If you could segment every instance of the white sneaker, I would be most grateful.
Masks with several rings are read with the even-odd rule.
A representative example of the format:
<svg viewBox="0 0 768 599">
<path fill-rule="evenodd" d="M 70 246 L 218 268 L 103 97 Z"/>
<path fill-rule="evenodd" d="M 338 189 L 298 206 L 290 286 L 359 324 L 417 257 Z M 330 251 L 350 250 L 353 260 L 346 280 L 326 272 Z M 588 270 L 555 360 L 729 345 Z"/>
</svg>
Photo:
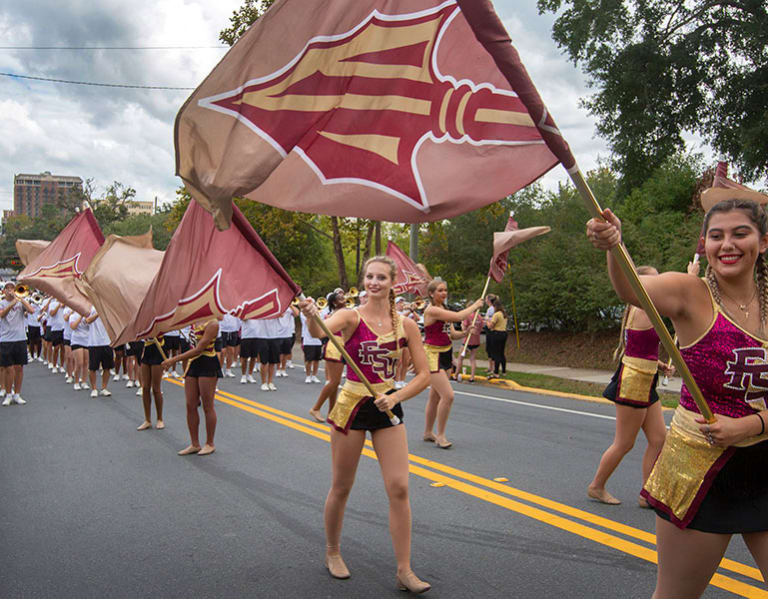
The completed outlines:
<svg viewBox="0 0 768 599">
<path fill-rule="evenodd" d="M 88 383 L 86 382 L 81 382 L 81 389 L 86 390 L 90 388 Z"/>
<path fill-rule="evenodd" d="M 224 373 L 224 376 L 228 378 L 231 378 L 235 376 L 231 369 L 226 369 Z"/>
<path fill-rule="evenodd" d="M 110 374 L 115 375 L 116 373 L 115 369 L 113 368 L 111 369 L 110 370 Z"/>
<path fill-rule="evenodd" d="M 6 394 L 6 392 L 4 388 L 2 389 L 0 389 L 0 397 L 4 397 Z"/>
<path fill-rule="evenodd" d="M 128 382 L 126 384 L 126 388 L 133 388 L 134 386 L 134 384 L 132 380 L 128 380 Z"/>
<path fill-rule="evenodd" d="M 47 366 L 49 370 L 52 370 L 54 366 L 53 367 L 53 363 L 49 362 Z"/>
<path fill-rule="evenodd" d="M 8 395 L 4 400 L 2 403 L 2 406 L 8 406 L 11 404 L 12 400 L 13 399 L 11 395 Z"/>
<path fill-rule="evenodd" d="M 127 374 L 123 374 L 122 376 L 122 380 L 129 380 L 129 376 Z"/>
<path fill-rule="evenodd" d="M 98 391 L 95 389 L 93 389 L 90 394 L 90 397 L 93 398 L 97 398 L 98 396 Z"/>
<path fill-rule="evenodd" d="M 253 384 L 257 383 L 257 380 L 250 374 L 246 376 L 248 383 L 252 383 Z"/>
<path fill-rule="evenodd" d="M 58 372 L 58 368 L 55 366 L 54 365 L 51 369 L 51 373 L 53 374 L 57 374 Z"/>
<path fill-rule="evenodd" d="M 137 388 L 141 387 L 141 385 L 139 380 L 135 380 L 134 383 L 134 387 L 138 387 Z"/>
<path fill-rule="evenodd" d="M 19 394 L 15 394 L 13 398 L 14 402 L 19 405 L 23 405 L 27 403 L 24 399 L 23 400 Z"/>
<path fill-rule="evenodd" d="M 263 384 L 262 384 L 260 388 L 262 392 L 263 391 L 267 391 L 266 392 L 270 391 L 269 386 L 265 383 Z"/>
<path fill-rule="evenodd" d="M 106 397 L 108 397 L 112 395 L 112 393 L 107 389 L 105 388 L 101 390 L 100 395 Z"/>
<path fill-rule="evenodd" d="M 69 384 L 73 383 L 73 378 L 71 376 L 67 375 L 67 379 L 66 377 L 65 381 L 68 385 Z"/>
<path fill-rule="evenodd" d="M 73 390 L 81 390 L 81 385 L 79 383 L 75 382 L 73 386 Z"/>
<path fill-rule="evenodd" d="M 294 363 L 293 365 L 292 360 L 287 360 L 286 367 L 287 365 L 287 368 L 291 369 L 295 368 Z"/>
<path fill-rule="evenodd" d="M 305 383 L 310 384 L 313 382 L 311 376 L 307 376 L 305 380 Z"/>
<path fill-rule="evenodd" d="M 137 396 L 141 396 L 143 393 L 142 388 L 138 385 L 137 384 L 137 389 L 135 395 Z"/>
<path fill-rule="evenodd" d="M 37 358 L 36 358 L 38 362 L 44 362 L 44 358 L 40 355 L 39 354 Z"/>
<path fill-rule="evenodd" d="M 113 378 L 113 381 L 118 381 L 120 380 L 120 376 L 119 374 L 115 374 Z"/>
<path fill-rule="evenodd" d="M 277 387 L 272 383 L 269 383 L 268 385 L 268 389 L 271 391 L 277 391 Z"/>
<path fill-rule="evenodd" d="M 245 384 L 249 381 L 247 381 L 247 377 L 246 375 L 242 375 L 240 381 L 241 384 Z"/>
<path fill-rule="evenodd" d="M 181 374 L 174 370 L 172 373 L 172 377 L 178 379 L 182 378 Z"/>
<path fill-rule="evenodd" d="M 313 375 L 312 376 L 311 378 L 313 383 L 320 383 L 322 382 L 317 376 Z"/>
</svg>

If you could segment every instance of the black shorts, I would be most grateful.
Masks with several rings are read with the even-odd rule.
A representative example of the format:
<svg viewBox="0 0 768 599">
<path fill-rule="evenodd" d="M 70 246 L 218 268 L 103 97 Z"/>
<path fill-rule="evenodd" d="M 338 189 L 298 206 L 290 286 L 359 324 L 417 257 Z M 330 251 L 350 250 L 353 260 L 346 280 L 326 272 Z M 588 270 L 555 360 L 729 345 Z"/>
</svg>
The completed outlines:
<svg viewBox="0 0 768 599">
<path fill-rule="evenodd" d="M 184 337 L 180 337 L 179 342 L 180 340 L 180 352 L 183 353 L 190 350 L 191 348 L 189 341 L 185 338 Z"/>
<path fill-rule="evenodd" d="M 51 341 L 54 346 L 58 346 L 63 344 L 63 329 L 59 330 L 55 330 L 51 332 Z"/>
<path fill-rule="evenodd" d="M 114 367 L 114 356 L 112 348 L 107 345 L 103 346 L 92 346 L 88 348 L 89 364 L 89 371 L 97 371 L 100 367 L 106 371 Z"/>
<path fill-rule="evenodd" d="M 113 347 L 113 351 L 117 353 L 125 353 L 126 348 L 125 344 L 120 344 L 122 345 L 115 346 Z"/>
<path fill-rule="evenodd" d="M 471 344 L 467 345 L 467 350 L 473 350 L 479 347 L 479 344 Z"/>
<path fill-rule="evenodd" d="M 165 336 L 164 339 L 165 340 L 164 349 L 167 355 L 169 351 L 174 350 L 180 350 L 180 337 L 176 336 Z"/>
<path fill-rule="evenodd" d="M 367 397 L 361 402 L 350 426 L 350 430 L 362 430 L 371 431 L 394 426 L 385 412 L 381 412 L 375 405 L 371 398 Z M 401 403 L 397 403 L 391 410 L 393 414 L 399 418 L 401 423 L 404 421 Z M 396 389 L 391 389 L 387 394 L 394 393 Z"/>
<path fill-rule="evenodd" d="M 66 346 L 71 346 L 71 337 L 70 339 L 64 338 L 63 341 L 63 345 Z"/>
<path fill-rule="evenodd" d="M 223 341 L 224 346 L 231 347 L 235 347 L 240 344 L 239 334 L 236 330 L 231 332 L 222 332 L 221 337 Z"/>
<path fill-rule="evenodd" d="M 258 358 L 258 340 L 255 338 L 243 338 L 241 341 L 240 358 Z"/>
<path fill-rule="evenodd" d="M 211 377 L 222 378 L 223 376 L 218 358 L 214 356 L 199 355 L 196 359 L 192 360 L 187 371 L 186 377 Z"/>
<path fill-rule="evenodd" d="M 698 510 L 687 528 L 700 531 L 721 534 L 732 534 L 768 531 L 768 478 L 765 474 L 764 469 L 756 466 L 768 463 L 768 440 L 749 447 L 737 448 L 714 479 Z M 669 516 L 660 509 L 655 511 L 662 519 L 669 520 Z"/>
<path fill-rule="evenodd" d="M 139 341 L 133 341 L 128 343 L 128 346 L 126 351 L 126 355 L 131 356 L 140 357 L 143 347 L 143 342 Z"/>
<path fill-rule="evenodd" d="M 449 349 L 439 354 L 438 366 L 438 370 L 448 370 L 452 369 L 453 365 L 453 350 Z"/>
<path fill-rule="evenodd" d="M 223 347 L 223 340 L 220 336 L 215 339 L 214 346 L 214 350 L 216 353 L 220 353 L 222 351 Z"/>
<path fill-rule="evenodd" d="M 163 363 L 163 358 L 156 344 L 151 342 L 149 345 L 144 345 L 139 360 L 140 364 L 155 365 L 159 365 Z M 167 337 L 166 340 L 166 344 L 163 348 L 167 353 Z"/>
<path fill-rule="evenodd" d="M 280 355 L 289 355 L 292 353 L 292 349 L 294 340 L 291 336 L 287 338 L 281 338 L 277 339 L 278 345 L 278 350 Z"/>
<path fill-rule="evenodd" d="M 42 337 L 44 341 L 49 342 L 51 341 L 52 335 L 52 330 L 48 327 L 45 328 L 45 329 Z"/>
<path fill-rule="evenodd" d="M 28 333 L 28 342 L 36 342 L 41 338 L 41 334 L 40 327 L 29 326 L 27 327 Z"/>
<path fill-rule="evenodd" d="M 77 344 L 72 344 L 71 347 L 72 351 L 78 350 L 79 349 L 89 349 L 85 346 Z"/>
<path fill-rule="evenodd" d="M 27 343 L 23 340 L 18 341 L 0 342 L 0 366 L 5 367 L 20 365 L 22 366 L 27 364 Z"/>
<path fill-rule="evenodd" d="M 280 361 L 280 356 L 279 339 L 273 338 L 268 339 L 262 338 L 258 338 L 257 341 L 259 360 L 262 364 L 278 364 Z"/>
<path fill-rule="evenodd" d="M 305 362 L 319 361 L 322 357 L 322 345 L 303 345 L 302 348 L 303 348 L 304 358 Z"/>
</svg>

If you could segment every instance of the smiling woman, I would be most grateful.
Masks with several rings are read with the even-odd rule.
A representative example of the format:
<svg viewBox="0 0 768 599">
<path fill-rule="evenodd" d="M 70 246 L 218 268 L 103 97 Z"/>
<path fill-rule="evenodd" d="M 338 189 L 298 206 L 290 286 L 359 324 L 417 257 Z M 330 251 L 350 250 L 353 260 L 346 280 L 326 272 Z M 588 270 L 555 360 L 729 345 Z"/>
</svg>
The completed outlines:
<svg viewBox="0 0 768 599">
<path fill-rule="evenodd" d="M 681 354 L 716 418 L 711 423 L 703 418 L 685 385 L 663 448 L 641 494 L 656 511 L 659 564 L 656 597 L 700 597 L 725 552 L 732 534 L 741 533 L 764 578 L 768 581 L 768 477 L 764 477 L 762 465 L 768 462 L 767 407 L 768 388 L 762 379 L 768 372 L 768 339 L 765 332 L 768 319 L 768 268 L 764 257 L 768 247 L 768 218 L 762 206 L 754 202 L 734 199 L 717 203 L 707 212 L 703 227 L 708 265 L 705 279 L 673 272 L 640 278 L 660 313 L 671 318 L 680 342 Z M 595 247 L 608 251 L 621 243 L 621 221 L 609 210 L 604 211 L 605 221 L 589 220 L 586 230 Z M 609 275 L 620 298 L 638 306 L 638 301 L 610 251 L 607 255 Z"/>
</svg>

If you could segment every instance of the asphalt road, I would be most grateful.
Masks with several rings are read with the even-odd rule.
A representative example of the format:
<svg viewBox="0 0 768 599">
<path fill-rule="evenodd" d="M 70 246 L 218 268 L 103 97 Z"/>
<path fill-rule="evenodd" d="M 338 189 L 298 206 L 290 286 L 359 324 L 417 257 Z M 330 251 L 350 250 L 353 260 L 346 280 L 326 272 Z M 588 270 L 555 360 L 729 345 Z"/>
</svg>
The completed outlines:
<svg viewBox="0 0 768 599">
<path fill-rule="evenodd" d="M 82 598 L 397 597 L 394 560 L 387 524 L 387 502 L 377 464 L 369 449 L 361 463 L 346 513 L 342 548 L 353 578 L 334 581 L 324 569 L 323 504 L 330 478 L 328 426 L 312 421 L 307 413 L 321 386 L 307 384 L 299 367 L 277 382 L 279 392 L 267 393 L 229 378 L 220 383 L 215 455 L 178 457 L 175 452 L 188 444 L 182 387 L 164 381 L 166 430 L 135 431 L 143 412 L 134 391 L 114 382 L 112 398 L 89 399 L 86 391 L 77 392 L 37 362 L 25 368 L 24 396 L 28 405 L 0 408 L 0 598 Z M 448 432 L 455 446 L 447 451 L 421 441 L 425 393 L 409 401 L 404 408 L 411 455 L 410 491 L 413 514 L 413 568 L 420 577 L 432 583 L 431 598 L 651 597 L 655 579 L 654 514 L 636 507 L 644 442 L 641 438 L 610 481 L 609 490 L 625 502 L 620 506 L 606 506 L 587 500 L 585 490 L 601 454 L 614 435 L 611 405 L 459 384 Z M 721 567 L 704 597 L 768 596 L 741 538 L 734 538 L 726 556 L 733 561 Z"/>
</svg>

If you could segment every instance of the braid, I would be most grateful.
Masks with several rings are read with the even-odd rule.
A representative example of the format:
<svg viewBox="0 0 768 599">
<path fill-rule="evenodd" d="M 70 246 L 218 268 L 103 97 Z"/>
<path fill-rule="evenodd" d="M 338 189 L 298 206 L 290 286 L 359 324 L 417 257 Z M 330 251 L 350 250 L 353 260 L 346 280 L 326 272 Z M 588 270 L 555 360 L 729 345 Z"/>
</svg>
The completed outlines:
<svg viewBox="0 0 768 599">
<path fill-rule="evenodd" d="M 402 350 L 399 339 L 399 334 L 400 314 L 397 312 L 395 304 L 395 295 L 394 290 L 390 287 L 389 295 L 389 299 L 393 331 L 396 347 L 396 362 L 399 363 L 401 359 Z"/>
<path fill-rule="evenodd" d="M 722 307 L 722 302 L 716 277 L 715 278 L 714 272 L 708 263 L 705 273 L 705 277 L 711 291 L 713 297 L 718 305 Z"/>
<path fill-rule="evenodd" d="M 625 348 L 625 333 L 626 327 L 628 323 L 631 306 L 627 305 L 624 311 L 621 323 L 620 332 L 620 337 L 619 342 L 617 346 L 614 351 L 613 356 L 614 361 L 616 361 L 623 355 Z"/>
<path fill-rule="evenodd" d="M 764 254 L 760 254 L 756 264 L 756 277 L 759 294 L 761 330 L 762 332 L 768 320 L 768 265 L 766 263 Z"/>
</svg>

